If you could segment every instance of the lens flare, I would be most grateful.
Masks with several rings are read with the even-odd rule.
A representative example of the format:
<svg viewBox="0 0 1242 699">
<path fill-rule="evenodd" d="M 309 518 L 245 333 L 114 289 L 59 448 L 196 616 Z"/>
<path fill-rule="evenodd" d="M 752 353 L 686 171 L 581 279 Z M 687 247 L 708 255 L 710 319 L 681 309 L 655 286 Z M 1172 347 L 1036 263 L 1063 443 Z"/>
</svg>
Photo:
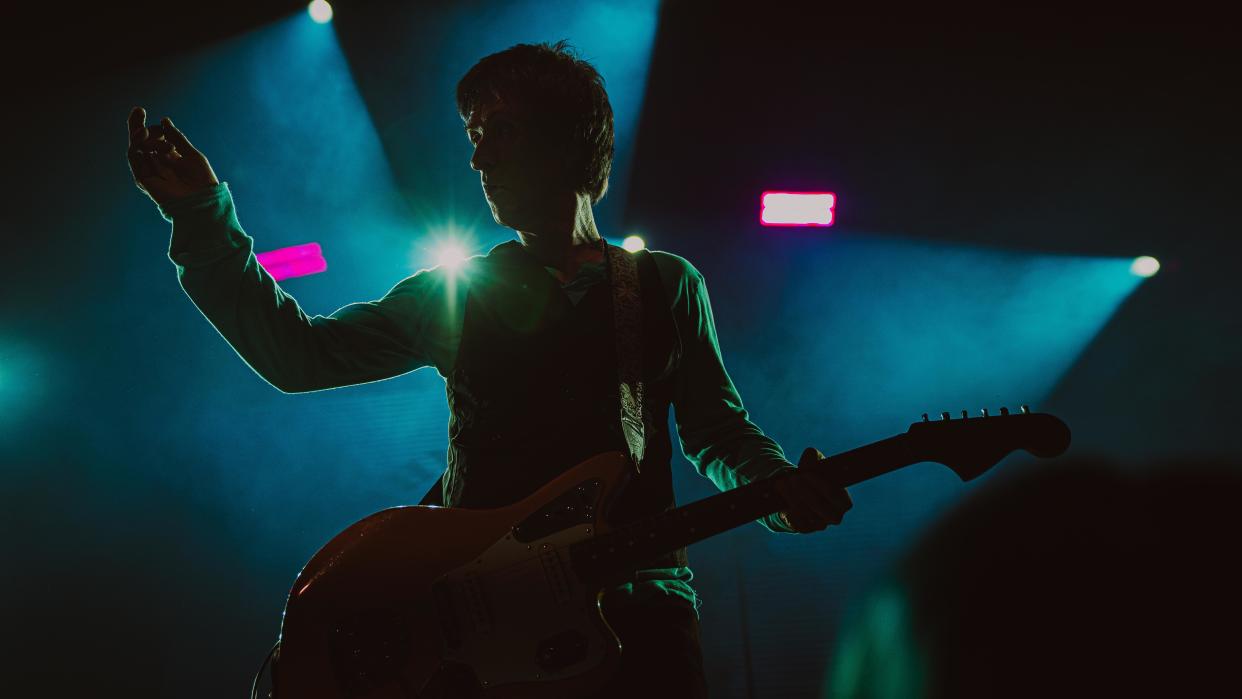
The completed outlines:
<svg viewBox="0 0 1242 699">
<path fill-rule="evenodd" d="M 622 247 L 629 252 L 636 252 L 645 249 L 645 241 L 640 237 L 636 235 L 632 235 L 625 238 L 622 243 Z"/>
<path fill-rule="evenodd" d="M 464 248 L 459 244 L 454 242 L 445 242 L 439 246 L 435 253 L 435 258 L 437 266 L 442 266 L 451 271 L 455 271 L 459 269 L 469 256 Z"/>
</svg>

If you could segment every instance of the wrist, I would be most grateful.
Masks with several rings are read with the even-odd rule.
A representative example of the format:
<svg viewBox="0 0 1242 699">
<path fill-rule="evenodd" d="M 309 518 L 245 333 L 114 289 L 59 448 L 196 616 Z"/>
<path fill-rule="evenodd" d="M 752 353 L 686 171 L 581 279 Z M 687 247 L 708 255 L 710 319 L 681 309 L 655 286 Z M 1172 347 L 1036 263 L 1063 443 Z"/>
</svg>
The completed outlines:
<svg viewBox="0 0 1242 699">
<path fill-rule="evenodd" d="M 161 215 L 170 222 L 178 215 L 199 211 L 213 210 L 217 208 L 222 198 L 228 191 L 228 183 L 216 183 L 186 195 L 170 199 L 157 203 Z"/>
</svg>

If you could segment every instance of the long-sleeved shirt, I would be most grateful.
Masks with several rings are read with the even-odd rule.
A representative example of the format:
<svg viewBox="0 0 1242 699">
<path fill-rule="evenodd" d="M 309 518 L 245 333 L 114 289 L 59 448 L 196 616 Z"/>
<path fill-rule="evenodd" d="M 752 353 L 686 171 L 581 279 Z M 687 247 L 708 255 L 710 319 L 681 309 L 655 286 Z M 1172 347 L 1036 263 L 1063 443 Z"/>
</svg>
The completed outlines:
<svg viewBox="0 0 1242 699">
<path fill-rule="evenodd" d="M 162 206 L 161 214 L 173 224 L 169 254 L 185 293 L 249 366 L 267 382 L 286 393 L 320 390 L 382 380 L 431 365 L 443 376 L 450 376 L 461 340 L 469 284 L 468 261 L 463 275 L 441 267 L 421 271 L 401 281 L 379 300 L 347 305 L 327 316 L 307 315 L 257 261 L 253 253 L 254 240 L 241 228 L 227 182 Z M 750 421 L 737 392 L 724 367 L 703 276 L 688 262 L 674 254 L 652 251 L 670 305 L 681 354 L 675 377 L 673 408 L 683 453 L 694 467 L 724 491 L 791 467 L 779 446 Z M 620 591 L 638 600 L 661 594 L 697 603 L 688 567 L 643 570 Z M 561 288 L 572 300 L 606 278 L 601 265 L 585 265 Z M 777 516 L 766 517 L 759 521 L 771 531 L 789 532 Z"/>
</svg>

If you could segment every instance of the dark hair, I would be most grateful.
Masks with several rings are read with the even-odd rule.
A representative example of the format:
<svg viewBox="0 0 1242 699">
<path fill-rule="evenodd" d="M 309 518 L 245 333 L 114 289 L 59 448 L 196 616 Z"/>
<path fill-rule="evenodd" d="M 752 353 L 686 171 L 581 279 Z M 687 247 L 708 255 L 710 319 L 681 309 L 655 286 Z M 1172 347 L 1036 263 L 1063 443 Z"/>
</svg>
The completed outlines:
<svg viewBox="0 0 1242 699">
<path fill-rule="evenodd" d="M 482 103 L 495 98 L 509 99 L 526 105 L 542 118 L 549 119 L 557 132 L 563 133 L 568 156 L 568 174 L 575 191 L 589 195 L 596 204 L 606 193 L 614 152 L 613 115 L 602 77 L 590 63 L 580 58 L 566 40 L 552 44 L 520 44 L 481 59 L 459 81 L 456 92 L 457 110 L 464 120 Z"/>
</svg>

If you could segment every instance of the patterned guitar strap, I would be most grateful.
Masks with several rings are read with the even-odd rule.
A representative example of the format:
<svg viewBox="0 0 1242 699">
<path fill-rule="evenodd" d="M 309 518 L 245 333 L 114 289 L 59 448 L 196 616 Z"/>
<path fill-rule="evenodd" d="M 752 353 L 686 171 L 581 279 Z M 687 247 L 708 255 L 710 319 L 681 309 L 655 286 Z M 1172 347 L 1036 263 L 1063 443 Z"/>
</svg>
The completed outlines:
<svg viewBox="0 0 1242 699">
<path fill-rule="evenodd" d="M 621 429 L 637 473 L 645 451 L 644 385 L 641 372 L 642 364 L 642 298 L 638 273 L 636 254 L 632 254 L 622 248 L 604 243 L 604 249 L 613 298 L 613 311 L 617 349 Z"/>
</svg>

